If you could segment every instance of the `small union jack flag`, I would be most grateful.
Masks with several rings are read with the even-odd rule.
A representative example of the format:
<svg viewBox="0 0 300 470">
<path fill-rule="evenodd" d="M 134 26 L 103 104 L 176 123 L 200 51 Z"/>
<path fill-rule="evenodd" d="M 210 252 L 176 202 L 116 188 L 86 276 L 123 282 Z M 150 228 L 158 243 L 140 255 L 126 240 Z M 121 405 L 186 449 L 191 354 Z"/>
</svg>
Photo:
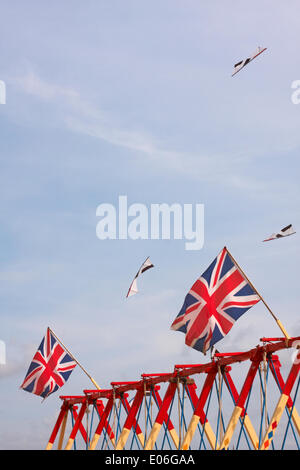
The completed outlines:
<svg viewBox="0 0 300 470">
<path fill-rule="evenodd" d="M 256 292 L 251 286 L 235 263 L 225 247 L 198 280 L 194 284 L 186 296 L 182 308 L 172 324 L 171 329 L 185 333 L 185 343 L 189 346 L 204 353 L 229 332 L 236 320 L 248 310 L 252 306 L 259 302 L 260 298 Z"/>
<path fill-rule="evenodd" d="M 49 327 L 47 332 L 34 356 L 22 385 L 21 388 L 29 392 L 43 397 L 44 399 L 64 385 L 76 365 L 76 363 L 60 344 L 55 337 Z"/>
</svg>

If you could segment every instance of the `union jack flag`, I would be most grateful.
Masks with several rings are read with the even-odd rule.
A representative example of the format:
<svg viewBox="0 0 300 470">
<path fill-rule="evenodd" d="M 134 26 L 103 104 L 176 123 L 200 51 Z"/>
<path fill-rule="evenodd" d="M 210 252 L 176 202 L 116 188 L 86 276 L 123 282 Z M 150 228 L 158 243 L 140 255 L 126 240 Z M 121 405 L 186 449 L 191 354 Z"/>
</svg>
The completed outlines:
<svg viewBox="0 0 300 470">
<path fill-rule="evenodd" d="M 225 247 L 223 249 L 203 274 L 194 284 L 186 296 L 182 308 L 172 324 L 171 329 L 185 333 L 185 343 L 189 346 L 204 353 L 217 342 L 223 338 L 230 330 L 237 319 L 242 315 L 252 306 L 259 302 L 260 298 L 256 292 L 245 278 Z"/>
<path fill-rule="evenodd" d="M 49 328 L 48 327 L 46 334 L 33 358 L 21 387 L 26 391 L 43 397 L 44 399 L 64 385 L 77 363 L 73 359 L 64 349 L 57 340 Z"/>
</svg>

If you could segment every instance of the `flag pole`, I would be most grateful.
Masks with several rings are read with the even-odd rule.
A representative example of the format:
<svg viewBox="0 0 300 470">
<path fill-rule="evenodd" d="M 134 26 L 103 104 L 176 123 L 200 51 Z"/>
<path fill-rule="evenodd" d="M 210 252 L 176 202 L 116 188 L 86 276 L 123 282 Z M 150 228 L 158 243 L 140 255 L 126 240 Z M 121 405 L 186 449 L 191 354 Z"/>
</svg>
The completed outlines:
<svg viewBox="0 0 300 470">
<path fill-rule="evenodd" d="M 291 339 L 281 322 L 275 315 L 265 301 L 261 295 L 257 290 L 249 279 L 243 271 L 237 262 L 228 250 L 226 246 L 224 247 L 235 265 L 237 266 L 241 273 L 245 278 L 252 288 L 256 293 L 259 297 L 267 309 L 274 319 L 284 335 L 286 339 Z"/>
<path fill-rule="evenodd" d="M 102 390 L 101 389 L 97 383 L 92 377 L 85 369 L 77 360 L 72 354 L 66 347 L 63 343 L 56 335 L 50 327 L 48 327 L 50 331 L 53 335 L 63 347 L 76 363 L 83 371 L 89 378 L 98 390 Z"/>
</svg>

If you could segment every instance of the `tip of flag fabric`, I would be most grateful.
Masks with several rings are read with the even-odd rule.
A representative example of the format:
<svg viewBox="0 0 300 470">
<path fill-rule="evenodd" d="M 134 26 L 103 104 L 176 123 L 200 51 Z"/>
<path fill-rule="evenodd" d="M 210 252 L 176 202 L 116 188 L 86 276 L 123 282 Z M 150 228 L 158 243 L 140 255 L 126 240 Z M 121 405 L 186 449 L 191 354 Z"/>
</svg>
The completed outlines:
<svg viewBox="0 0 300 470">
<path fill-rule="evenodd" d="M 130 287 L 129 288 L 129 289 L 126 296 L 127 298 L 132 296 L 136 294 L 137 292 L 138 294 L 138 289 L 136 279 L 134 279 Z"/>
</svg>

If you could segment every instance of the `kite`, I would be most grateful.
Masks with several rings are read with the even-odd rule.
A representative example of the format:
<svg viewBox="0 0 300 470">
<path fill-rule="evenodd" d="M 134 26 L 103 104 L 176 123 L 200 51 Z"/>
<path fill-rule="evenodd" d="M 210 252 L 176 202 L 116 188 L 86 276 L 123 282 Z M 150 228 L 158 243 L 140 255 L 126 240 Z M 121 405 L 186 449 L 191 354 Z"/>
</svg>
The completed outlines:
<svg viewBox="0 0 300 470">
<path fill-rule="evenodd" d="M 292 224 L 291 224 L 287 226 L 283 228 L 283 229 L 276 233 L 274 233 L 264 240 L 262 241 L 264 242 L 280 238 L 294 234 L 295 232 L 292 226 Z"/>
<path fill-rule="evenodd" d="M 244 60 L 240 61 L 234 65 L 234 73 L 231 75 L 233 76 L 237 73 L 249 63 L 265 51 L 268 48 L 264 48 L 258 47 L 257 49 L 251 56 Z"/>
<path fill-rule="evenodd" d="M 137 284 L 137 280 L 138 276 L 145 272 L 147 270 L 153 267 L 154 267 L 148 256 L 147 258 L 140 268 L 132 282 L 130 286 L 127 294 L 126 297 L 127 298 L 137 293 L 138 291 Z"/>
</svg>

